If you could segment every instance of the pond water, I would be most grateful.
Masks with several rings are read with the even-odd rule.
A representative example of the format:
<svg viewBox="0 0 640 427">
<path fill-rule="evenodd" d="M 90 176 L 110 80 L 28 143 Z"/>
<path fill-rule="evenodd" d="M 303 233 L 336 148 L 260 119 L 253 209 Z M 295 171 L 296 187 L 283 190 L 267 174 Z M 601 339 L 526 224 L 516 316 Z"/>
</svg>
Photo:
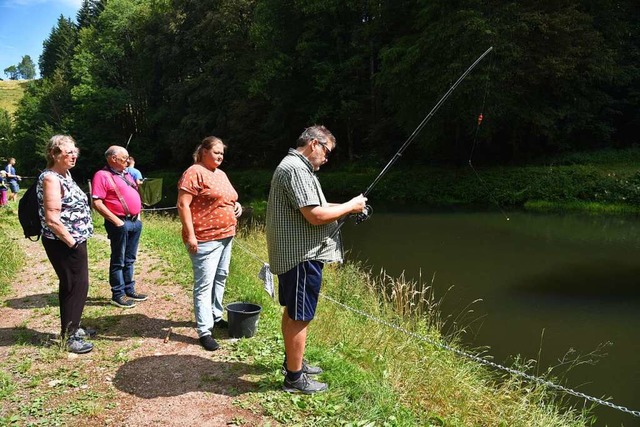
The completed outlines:
<svg viewBox="0 0 640 427">
<path fill-rule="evenodd" d="M 636 411 L 640 410 L 640 344 L 638 337 L 640 323 L 640 218 L 607 218 L 588 216 L 510 213 L 508 221 L 501 213 L 376 213 L 367 221 L 356 226 L 350 221 L 342 228 L 349 259 L 362 261 L 376 273 L 382 268 L 394 278 L 404 272 L 406 278 L 430 282 L 434 275 L 433 287 L 437 298 L 442 298 L 443 316 L 451 316 L 447 325 L 451 326 L 457 316 L 468 331 L 464 336 L 468 348 L 489 347 L 487 352 L 495 362 L 508 364 L 516 355 L 539 361 L 539 372 L 545 372 L 547 367 L 556 366 L 568 351 L 575 350 L 574 354 L 587 355 L 603 344 L 610 343 L 600 354 L 596 364 L 582 364 L 570 370 L 558 366 L 552 372 L 561 384 L 594 397 L 609 398 L 614 403 Z M 600 405 L 595 411 L 598 426 L 640 426 L 640 418 Z"/>
</svg>

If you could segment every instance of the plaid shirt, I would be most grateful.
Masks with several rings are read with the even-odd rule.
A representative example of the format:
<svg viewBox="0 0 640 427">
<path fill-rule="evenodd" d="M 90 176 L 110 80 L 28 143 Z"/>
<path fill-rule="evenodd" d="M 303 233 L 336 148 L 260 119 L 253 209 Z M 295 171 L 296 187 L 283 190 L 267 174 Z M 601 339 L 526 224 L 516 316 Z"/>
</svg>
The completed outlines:
<svg viewBox="0 0 640 427">
<path fill-rule="evenodd" d="M 307 159 L 294 149 L 289 149 L 288 153 L 275 170 L 271 183 L 266 216 L 266 232 L 270 267 L 274 274 L 281 274 L 287 272 L 301 262 L 308 260 L 314 260 L 324 262 L 343 262 L 342 246 L 339 234 L 332 239 L 329 238 L 337 227 L 337 222 L 321 225 L 312 225 L 302 215 L 300 208 L 310 206 L 324 206 L 328 205 L 319 182 L 313 171 L 313 167 Z"/>
</svg>

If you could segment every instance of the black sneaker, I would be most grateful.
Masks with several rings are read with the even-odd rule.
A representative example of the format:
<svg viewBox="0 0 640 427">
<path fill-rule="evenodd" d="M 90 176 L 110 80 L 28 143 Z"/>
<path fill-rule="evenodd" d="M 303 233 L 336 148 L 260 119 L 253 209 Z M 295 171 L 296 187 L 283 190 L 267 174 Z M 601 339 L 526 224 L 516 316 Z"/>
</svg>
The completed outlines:
<svg viewBox="0 0 640 427">
<path fill-rule="evenodd" d="M 136 301 L 144 301 L 148 299 L 148 296 L 144 294 L 142 294 L 135 292 L 131 292 L 133 293 L 127 293 L 126 296 L 130 299 Z"/>
<path fill-rule="evenodd" d="M 214 326 L 214 328 L 228 329 L 228 322 L 223 319 L 219 319 L 221 320 L 215 321 Z"/>
<path fill-rule="evenodd" d="M 76 334 L 67 339 L 66 347 L 68 352 L 79 354 L 84 354 L 90 352 L 93 348 L 93 344 L 87 342 Z"/>
<path fill-rule="evenodd" d="M 132 308 L 136 306 L 135 302 L 131 300 L 126 299 L 123 295 L 119 297 L 115 297 L 111 299 L 110 303 L 115 306 L 122 308 Z"/>
<path fill-rule="evenodd" d="M 310 378 L 307 373 L 302 373 L 299 379 L 295 381 L 290 381 L 287 376 L 285 376 L 282 388 L 285 391 L 291 393 L 297 393 L 310 394 L 327 391 L 328 387 L 327 384 L 316 381 Z"/>
<path fill-rule="evenodd" d="M 323 373 L 323 369 L 317 366 L 315 366 L 309 365 L 307 360 L 303 358 L 302 367 L 302 372 L 309 375 L 318 375 L 322 373 Z M 283 362 L 281 369 L 281 373 L 286 376 L 287 372 L 286 358 Z"/>
<path fill-rule="evenodd" d="M 208 351 L 214 351 L 218 349 L 219 345 L 214 338 L 210 335 L 206 335 L 199 338 L 199 341 L 203 348 Z"/>
</svg>

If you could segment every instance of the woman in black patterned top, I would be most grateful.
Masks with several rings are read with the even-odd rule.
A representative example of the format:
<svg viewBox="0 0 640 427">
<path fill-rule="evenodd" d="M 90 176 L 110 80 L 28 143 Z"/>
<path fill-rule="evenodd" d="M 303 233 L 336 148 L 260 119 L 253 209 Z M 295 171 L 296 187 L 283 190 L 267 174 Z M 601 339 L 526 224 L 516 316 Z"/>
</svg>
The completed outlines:
<svg viewBox="0 0 640 427">
<path fill-rule="evenodd" d="M 64 135 L 55 135 L 49 141 L 46 148 L 47 168 L 38 178 L 37 191 L 41 224 L 43 229 L 42 242 L 48 257 L 59 279 L 59 299 L 61 322 L 61 337 L 66 340 L 67 350 L 74 353 L 87 353 L 93 349 L 93 345 L 85 340 L 92 332 L 80 327 L 80 321 L 87 297 L 89 282 L 88 270 L 87 241 L 93 232 L 93 226 L 88 198 L 71 177 L 70 171 L 76 164 L 79 152 L 72 137 Z"/>
</svg>

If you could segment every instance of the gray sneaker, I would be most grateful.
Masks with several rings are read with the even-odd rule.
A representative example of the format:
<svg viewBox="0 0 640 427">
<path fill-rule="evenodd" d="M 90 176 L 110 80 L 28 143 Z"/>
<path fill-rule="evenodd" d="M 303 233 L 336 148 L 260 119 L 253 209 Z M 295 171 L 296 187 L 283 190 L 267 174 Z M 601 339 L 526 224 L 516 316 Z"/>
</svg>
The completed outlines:
<svg viewBox="0 0 640 427">
<path fill-rule="evenodd" d="M 146 301 L 148 298 L 149 297 L 145 294 L 143 294 L 135 292 L 130 292 L 132 293 L 128 293 L 125 295 L 129 298 L 128 299 L 136 301 Z"/>
<path fill-rule="evenodd" d="M 79 354 L 84 354 L 90 352 L 93 348 L 93 344 L 88 342 L 84 341 L 84 339 L 80 337 L 76 334 L 67 339 L 66 347 L 68 352 Z"/>
<path fill-rule="evenodd" d="M 75 334 L 77 337 L 85 339 L 94 337 L 97 333 L 96 329 L 85 327 L 79 327 Z"/>
<path fill-rule="evenodd" d="M 115 297 L 111 299 L 110 303 L 115 306 L 122 308 L 132 308 L 136 306 L 135 302 L 133 300 L 127 299 L 123 296 L 119 296 L 121 297 Z"/>
<path fill-rule="evenodd" d="M 318 375 L 322 373 L 323 373 L 323 369 L 317 366 L 315 366 L 309 365 L 308 361 L 305 359 L 303 359 L 302 366 L 302 372 L 309 375 Z M 287 374 L 287 370 L 286 359 L 285 359 L 282 364 L 281 371 L 282 375 L 286 375 Z"/>
<path fill-rule="evenodd" d="M 316 381 L 310 378 L 308 374 L 302 373 L 300 377 L 297 381 L 290 381 L 286 375 L 283 382 L 282 389 L 287 392 L 292 393 L 296 393 L 311 394 L 325 391 L 329 388 L 327 384 Z"/>
</svg>

